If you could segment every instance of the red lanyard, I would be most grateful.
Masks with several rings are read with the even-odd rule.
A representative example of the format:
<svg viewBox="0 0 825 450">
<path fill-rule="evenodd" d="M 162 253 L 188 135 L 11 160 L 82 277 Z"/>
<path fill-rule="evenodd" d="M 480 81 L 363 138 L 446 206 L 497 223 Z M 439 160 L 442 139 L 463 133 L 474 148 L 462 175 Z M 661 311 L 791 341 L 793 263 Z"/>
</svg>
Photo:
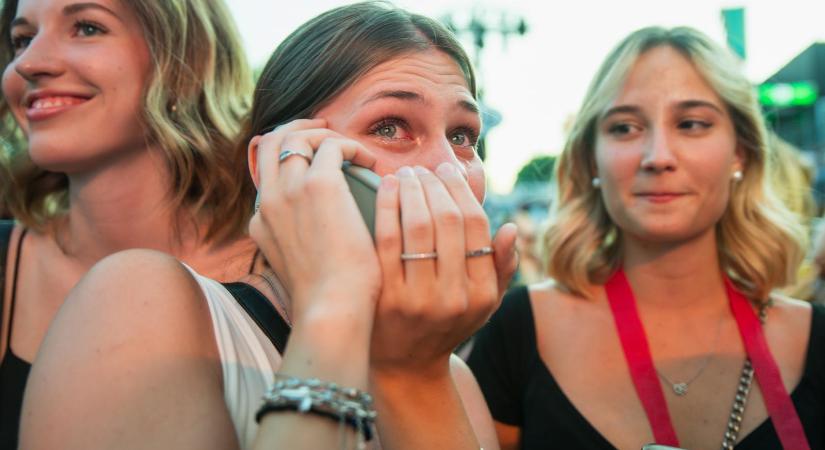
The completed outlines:
<svg viewBox="0 0 825 450">
<path fill-rule="evenodd" d="M 653 432 L 655 441 L 659 444 L 679 447 L 679 443 L 669 415 L 663 391 L 656 373 L 646 336 L 639 316 L 634 296 L 623 270 L 619 269 L 605 284 L 605 289 L 634 386 L 644 408 Z M 778 367 L 770 352 L 760 323 L 749 303 L 725 276 L 725 285 L 731 308 L 746 350 L 754 369 L 756 378 L 762 392 L 767 409 L 783 447 L 787 449 L 808 450 L 809 446 L 799 418 L 781 379 Z"/>
</svg>

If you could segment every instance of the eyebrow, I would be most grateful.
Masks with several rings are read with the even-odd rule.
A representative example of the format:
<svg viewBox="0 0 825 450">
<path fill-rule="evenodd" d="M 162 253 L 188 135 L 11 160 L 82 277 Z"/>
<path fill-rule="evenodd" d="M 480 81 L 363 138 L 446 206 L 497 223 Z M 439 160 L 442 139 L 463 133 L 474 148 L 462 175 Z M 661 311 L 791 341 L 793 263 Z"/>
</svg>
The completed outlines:
<svg viewBox="0 0 825 450">
<path fill-rule="evenodd" d="M 105 12 L 120 20 L 120 17 L 112 10 L 101 4 L 92 2 L 84 2 L 80 3 L 75 3 L 68 5 L 63 8 L 63 16 L 69 16 L 90 9 L 97 9 Z M 10 28 L 20 25 L 27 25 L 31 23 L 24 17 L 16 17 L 10 24 Z"/>
<path fill-rule="evenodd" d="M 386 91 L 381 91 L 368 98 L 367 100 L 363 102 L 364 105 L 381 99 L 390 98 L 402 100 L 419 102 L 425 105 L 429 103 L 420 95 L 414 92 L 402 90 L 388 90 Z M 474 102 L 466 100 L 460 100 L 456 103 L 463 109 L 474 114 L 479 114 L 480 110 L 477 104 Z"/>
<path fill-rule="evenodd" d="M 724 111 L 717 105 L 711 102 L 703 100 L 686 100 L 677 103 L 675 108 L 679 110 L 685 110 L 703 107 L 712 109 L 723 115 Z M 638 106 L 632 105 L 621 105 L 608 109 L 601 117 L 601 121 L 614 114 L 626 113 L 631 114 L 641 114 L 642 112 Z"/>
</svg>

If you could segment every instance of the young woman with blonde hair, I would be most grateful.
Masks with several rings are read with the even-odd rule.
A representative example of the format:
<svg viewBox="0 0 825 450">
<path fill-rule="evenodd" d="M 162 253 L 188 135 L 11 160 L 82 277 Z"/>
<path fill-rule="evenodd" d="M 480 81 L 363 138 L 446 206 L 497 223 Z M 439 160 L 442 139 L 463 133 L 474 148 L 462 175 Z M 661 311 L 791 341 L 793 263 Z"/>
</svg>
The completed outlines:
<svg viewBox="0 0 825 450">
<path fill-rule="evenodd" d="M 15 448 L 20 407 L 29 370 L 52 319 L 71 288 L 92 265 L 107 255 L 129 248 L 151 248 L 169 252 L 201 272 L 221 280 L 232 280 L 249 273 L 256 250 L 245 229 L 252 210 L 253 184 L 245 180 L 246 162 L 231 151 L 251 94 L 252 80 L 234 24 L 222 0 L 96 0 L 79 2 L 71 0 L 5 0 L 0 11 L 0 62 L 4 68 L 0 107 L 5 141 L 21 143 L 9 153 L 0 152 L 0 197 L 18 221 L 11 234 L 8 258 L 0 261 L 0 298 L 4 299 L 0 313 L 0 448 Z M 85 326 L 82 320 L 72 325 L 78 329 Z"/>
<path fill-rule="evenodd" d="M 479 335 L 469 361 L 493 413 L 502 448 L 638 449 L 649 442 L 693 449 L 822 448 L 825 405 L 825 361 L 823 357 L 825 310 L 771 293 L 792 279 L 803 254 L 804 231 L 765 183 L 765 166 L 771 150 L 753 89 L 732 56 L 701 33 L 687 28 L 664 29 L 653 27 L 633 32 L 610 53 L 592 81 L 558 164 L 556 212 L 543 242 L 550 281 L 510 291 L 499 311 Z"/>
</svg>

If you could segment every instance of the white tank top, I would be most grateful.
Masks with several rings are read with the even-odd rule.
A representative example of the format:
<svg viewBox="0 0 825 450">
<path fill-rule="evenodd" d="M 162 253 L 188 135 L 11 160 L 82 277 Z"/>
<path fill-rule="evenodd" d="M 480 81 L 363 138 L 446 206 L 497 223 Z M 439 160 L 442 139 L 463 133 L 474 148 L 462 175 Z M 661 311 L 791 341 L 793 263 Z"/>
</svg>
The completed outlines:
<svg viewBox="0 0 825 450">
<path fill-rule="evenodd" d="M 274 374 L 281 363 L 281 357 L 272 343 L 226 288 L 218 282 L 200 275 L 189 268 L 203 291 L 209 307 L 222 365 L 224 396 L 226 404 L 237 433 L 241 450 L 251 449 L 258 426 L 255 420 L 255 414 L 262 404 L 262 397 L 266 389 L 270 387 L 274 379 Z"/>
</svg>

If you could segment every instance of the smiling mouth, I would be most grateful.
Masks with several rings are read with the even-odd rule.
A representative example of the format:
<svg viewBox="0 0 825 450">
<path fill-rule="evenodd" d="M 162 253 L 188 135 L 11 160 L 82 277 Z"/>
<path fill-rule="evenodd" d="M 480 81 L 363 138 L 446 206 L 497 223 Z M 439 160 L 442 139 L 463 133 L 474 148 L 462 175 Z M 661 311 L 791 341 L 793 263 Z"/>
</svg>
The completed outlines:
<svg viewBox="0 0 825 450">
<path fill-rule="evenodd" d="M 74 96 L 47 96 L 36 98 L 28 105 L 26 112 L 29 119 L 35 121 L 49 118 L 64 111 L 81 104 L 87 102 L 89 98 Z"/>
</svg>

